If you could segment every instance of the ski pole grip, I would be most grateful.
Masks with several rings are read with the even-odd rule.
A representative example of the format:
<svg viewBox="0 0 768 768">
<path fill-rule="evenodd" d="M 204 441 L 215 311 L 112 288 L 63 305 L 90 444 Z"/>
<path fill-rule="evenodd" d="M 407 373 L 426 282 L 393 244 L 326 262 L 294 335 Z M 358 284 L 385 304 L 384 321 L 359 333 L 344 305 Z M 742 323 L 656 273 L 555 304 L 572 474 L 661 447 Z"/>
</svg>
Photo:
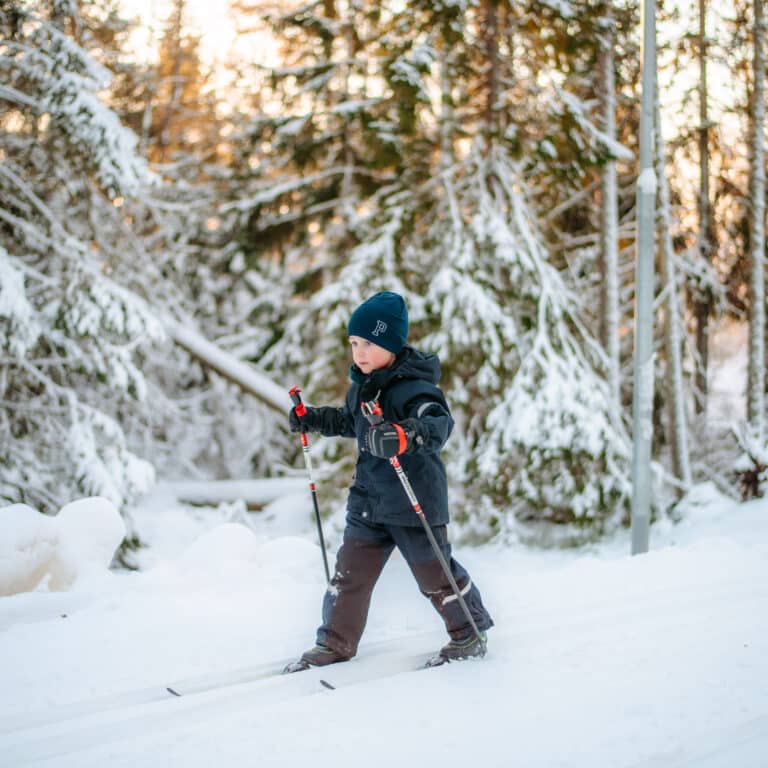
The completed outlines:
<svg viewBox="0 0 768 768">
<path fill-rule="evenodd" d="M 381 408 L 377 400 L 362 402 L 361 407 L 362 412 L 372 427 L 383 422 L 383 416 Z"/>
<path fill-rule="evenodd" d="M 294 405 L 297 416 L 301 417 L 307 414 L 307 410 L 303 402 L 300 394 L 301 390 L 298 386 L 294 386 L 289 390 L 289 394 Z"/>
</svg>

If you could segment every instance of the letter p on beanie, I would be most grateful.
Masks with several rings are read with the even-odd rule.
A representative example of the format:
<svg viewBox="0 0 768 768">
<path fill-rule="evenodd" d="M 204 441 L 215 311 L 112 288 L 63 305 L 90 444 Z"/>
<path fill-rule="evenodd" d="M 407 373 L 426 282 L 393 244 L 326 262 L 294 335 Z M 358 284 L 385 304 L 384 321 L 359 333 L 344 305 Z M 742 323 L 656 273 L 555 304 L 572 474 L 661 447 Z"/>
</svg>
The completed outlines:
<svg viewBox="0 0 768 768">
<path fill-rule="evenodd" d="M 348 326 L 348 336 L 357 336 L 365 339 L 397 355 L 406 343 L 409 327 L 408 314 L 405 302 L 399 294 L 387 291 L 378 293 L 372 296 L 355 309 L 350 318 Z"/>
</svg>

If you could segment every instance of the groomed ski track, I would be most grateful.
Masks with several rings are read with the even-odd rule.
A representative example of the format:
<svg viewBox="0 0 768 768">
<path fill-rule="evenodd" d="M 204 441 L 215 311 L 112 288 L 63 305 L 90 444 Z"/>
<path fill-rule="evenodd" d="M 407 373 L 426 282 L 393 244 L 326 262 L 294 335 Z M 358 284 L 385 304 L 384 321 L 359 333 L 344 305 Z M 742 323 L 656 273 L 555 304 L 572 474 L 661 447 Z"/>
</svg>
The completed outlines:
<svg viewBox="0 0 768 768">
<path fill-rule="evenodd" d="M 361 768 L 440 766 L 444 768 L 728 768 L 767 768 L 768 744 L 768 502 L 727 508 L 689 532 L 683 526 L 669 531 L 676 541 L 636 559 L 607 546 L 598 552 L 544 554 L 498 548 L 462 552 L 496 619 L 485 659 L 420 670 L 420 665 L 445 641 L 429 605 L 416 594 L 406 564 L 396 559 L 384 573 L 359 656 L 349 663 L 283 676 L 281 667 L 311 643 L 321 582 L 302 575 L 310 566 L 319 571 L 317 556 L 298 539 L 282 539 L 252 564 L 237 564 L 232 572 L 194 566 L 116 578 L 96 591 L 14 596 L 0 606 L 0 768 Z"/>
<path fill-rule="evenodd" d="M 334 695 L 332 690 L 322 684 L 323 679 L 335 688 L 344 688 L 398 675 L 422 671 L 425 675 L 436 671 L 422 668 L 431 654 L 432 647 L 423 635 L 401 640 L 375 644 L 363 654 L 350 662 L 288 675 L 280 673 L 290 658 L 234 671 L 227 675 L 188 678 L 171 684 L 102 697 L 58 710 L 0 719 L 0 763 L 3 767 L 33 764 L 41 760 L 71 756 L 95 746 L 130 740 L 136 732 L 147 728 L 170 731 L 189 722 L 191 718 L 204 718 L 206 711 L 214 713 L 246 711 L 255 716 L 261 709 L 272 709 L 283 702 L 307 696 Z M 173 688 L 179 695 L 172 694 L 167 688 Z"/>
<path fill-rule="evenodd" d="M 288 718 L 297 710 L 311 713 L 315 708 L 332 708 L 339 697 L 364 688 L 389 680 L 402 681 L 404 690 L 413 689 L 415 681 L 428 688 L 435 676 L 446 675 L 463 686 L 477 671 L 487 686 L 489 670 L 496 668 L 504 679 L 511 675 L 508 663 L 500 666 L 493 647 L 537 647 L 559 631 L 587 639 L 593 634 L 590 628 L 605 620 L 605 606 L 599 601 L 583 605 L 578 618 L 565 624 L 529 605 L 523 628 L 492 631 L 492 642 L 487 658 L 423 670 L 424 663 L 444 639 L 440 632 L 418 632 L 396 639 L 362 645 L 360 655 L 350 662 L 288 675 L 279 674 L 289 658 L 233 670 L 221 675 L 197 676 L 175 681 L 159 681 L 157 686 L 100 697 L 57 709 L 7 717 L 0 720 L 0 766 L 6 768 L 32 765 L 65 766 L 97 765 L 101 755 L 129 753 L 133 740 L 139 736 L 144 745 L 155 743 L 160 751 L 165 739 L 199 738 L 199 729 L 227 727 L 231 721 L 253 721 L 254 727 L 282 710 Z M 741 768 L 764 768 L 747 762 L 739 764 L 739 753 L 754 754 L 756 744 L 768 746 L 768 716 L 742 722 L 729 733 L 720 732 L 704 738 L 696 762 L 666 754 L 662 761 L 637 760 L 636 768 L 720 768 L 733 758 Z M 689 589 L 672 589 L 663 596 L 655 595 L 655 619 L 673 627 L 687 627 L 692 619 L 685 607 L 697 603 L 697 595 Z M 746 608 L 755 595 L 734 595 L 726 585 L 708 591 L 708 597 L 730 602 L 731 609 L 738 611 L 742 598 Z M 610 620 L 631 634 L 636 623 L 633 607 L 629 604 L 611 612 Z M 526 699 L 524 670 L 520 670 L 520 688 L 511 692 L 519 699 Z M 761 598 L 768 602 L 768 589 L 760 589 Z M 432 712 L 424 716 L 442 718 L 445 714 Z M 328 690 L 320 680 L 328 681 L 336 690 Z M 165 765 L 160 757 L 151 764 Z M 168 688 L 176 690 L 180 696 L 170 694 Z"/>
</svg>

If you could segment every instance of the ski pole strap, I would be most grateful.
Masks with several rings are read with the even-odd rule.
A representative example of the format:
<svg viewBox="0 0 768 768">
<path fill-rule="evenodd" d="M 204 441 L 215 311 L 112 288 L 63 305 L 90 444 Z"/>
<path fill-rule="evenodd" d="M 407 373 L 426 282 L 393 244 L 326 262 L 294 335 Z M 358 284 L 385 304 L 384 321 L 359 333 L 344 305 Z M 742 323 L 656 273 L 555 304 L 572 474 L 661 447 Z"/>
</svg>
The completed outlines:
<svg viewBox="0 0 768 768">
<path fill-rule="evenodd" d="M 363 401 L 361 404 L 361 410 L 371 426 L 377 425 L 383 422 L 383 414 L 380 405 L 377 400 L 373 400 L 369 401 Z"/>
</svg>

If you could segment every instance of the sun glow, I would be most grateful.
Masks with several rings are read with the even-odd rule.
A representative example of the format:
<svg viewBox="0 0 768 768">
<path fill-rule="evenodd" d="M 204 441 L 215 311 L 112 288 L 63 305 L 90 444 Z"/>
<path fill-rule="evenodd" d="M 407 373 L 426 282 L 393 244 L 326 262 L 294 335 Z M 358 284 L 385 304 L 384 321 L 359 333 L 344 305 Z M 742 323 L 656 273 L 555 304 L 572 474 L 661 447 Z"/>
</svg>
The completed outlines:
<svg viewBox="0 0 768 768">
<path fill-rule="evenodd" d="M 185 0 L 184 23 L 189 33 L 200 37 L 200 57 L 205 65 L 220 73 L 233 58 L 240 58 L 255 63 L 274 64 L 277 50 L 265 25 L 263 30 L 246 34 L 238 33 L 236 16 L 227 3 L 212 4 L 209 0 Z M 138 60 L 148 61 L 155 58 L 158 44 L 172 12 L 173 4 L 170 0 L 121 0 L 124 13 L 129 17 L 138 19 L 139 23 L 131 37 L 131 46 Z"/>
</svg>

